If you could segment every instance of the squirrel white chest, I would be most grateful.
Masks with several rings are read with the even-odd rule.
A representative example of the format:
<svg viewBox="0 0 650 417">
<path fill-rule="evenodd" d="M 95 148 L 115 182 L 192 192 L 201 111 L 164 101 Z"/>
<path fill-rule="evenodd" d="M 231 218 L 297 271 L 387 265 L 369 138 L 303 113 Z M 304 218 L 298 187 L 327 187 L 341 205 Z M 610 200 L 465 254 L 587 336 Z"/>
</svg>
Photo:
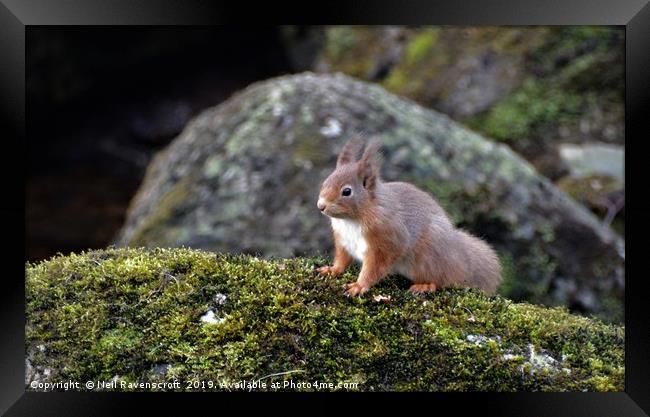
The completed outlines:
<svg viewBox="0 0 650 417">
<path fill-rule="evenodd" d="M 367 248 L 367 243 L 361 231 L 361 225 L 357 222 L 351 220 L 332 218 L 331 223 L 334 231 L 337 233 L 340 244 L 347 250 L 349 254 L 357 260 L 362 261 Z"/>
</svg>

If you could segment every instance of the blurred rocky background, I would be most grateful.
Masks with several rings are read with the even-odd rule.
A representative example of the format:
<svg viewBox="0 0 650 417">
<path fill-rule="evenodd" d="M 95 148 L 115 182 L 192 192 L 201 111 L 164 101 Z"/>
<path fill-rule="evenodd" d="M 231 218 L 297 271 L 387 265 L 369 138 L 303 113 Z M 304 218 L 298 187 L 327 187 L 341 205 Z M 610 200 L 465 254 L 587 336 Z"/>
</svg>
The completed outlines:
<svg viewBox="0 0 650 417">
<path fill-rule="evenodd" d="M 155 246 L 187 245 L 214 250 L 256 253 L 268 256 L 308 255 L 331 248 L 325 219 L 308 211 L 344 137 L 358 130 L 384 134 L 388 157 L 387 178 L 411 180 L 434 194 L 458 223 L 496 244 L 506 268 L 505 296 L 556 305 L 614 320 L 621 320 L 624 283 L 624 66 L 624 30 L 617 27 L 279 27 L 227 28 L 105 29 L 31 28 L 28 32 L 28 107 L 27 260 L 39 260 L 55 254 L 104 247 L 112 243 Z M 244 89 L 255 81 L 306 71 L 325 74 L 280 78 Z M 337 71 L 368 83 L 341 76 L 326 76 Z"/>
</svg>

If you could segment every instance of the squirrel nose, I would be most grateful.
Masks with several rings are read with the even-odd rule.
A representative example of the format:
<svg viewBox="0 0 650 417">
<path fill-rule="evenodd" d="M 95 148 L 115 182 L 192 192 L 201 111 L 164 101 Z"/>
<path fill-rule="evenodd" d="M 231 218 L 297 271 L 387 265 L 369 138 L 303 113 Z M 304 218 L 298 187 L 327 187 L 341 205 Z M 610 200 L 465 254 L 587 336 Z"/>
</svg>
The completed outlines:
<svg viewBox="0 0 650 417">
<path fill-rule="evenodd" d="M 317 203 L 317 207 L 318 207 L 320 211 L 322 211 L 326 208 L 326 204 L 324 200 L 323 199 L 319 199 Z"/>
</svg>

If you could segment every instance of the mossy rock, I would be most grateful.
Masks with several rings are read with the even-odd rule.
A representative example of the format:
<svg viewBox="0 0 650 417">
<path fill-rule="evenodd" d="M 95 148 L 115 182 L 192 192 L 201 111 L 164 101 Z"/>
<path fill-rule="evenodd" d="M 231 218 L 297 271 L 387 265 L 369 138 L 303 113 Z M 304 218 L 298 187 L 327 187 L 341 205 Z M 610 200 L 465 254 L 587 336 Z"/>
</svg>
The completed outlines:
<svg viewBox="0 0 650 417">
<path fill-rule="evenodd" d="M 364 391 L 407 390 L 438 391 L 624 391 L 624 328 L 568 313 L 565 309 L 514 303 L 499 296 L 489 297 L 477 290 L 455 289 L 415 296 L 407 291 L 408 281 L 396 275 L 386 278 L 363 298 L 351 299 L 343 296 L 342 284 L 355 279 L 358 271 L 353 268 L 338 279 L 315 276 L 314 267 L 327 261 L 323 258 L 263 259 L 245 255 L 227 255 L 187 249 L 109 249 L 56 257 L 40 263 L 26 265 L 26 312 L 27 390 L 32 382 L 83 381 L 114 381 L 117 390 L 136 390 L 119 384 L 181 381 L 179 390 L 226 390 L 224 385 L 262 380 L 266 390 L 285 389 L 317 390 L 305 383 L 330 383 L 325 389 L 348 389 Z M 199 381 L 198 388 L 187 389 L 187 381 Z M 378 296 L 389 297 L 388 302 L 374 300 Z M 338 383 L 359 384 L 340 387 Z"/>
<path fill-rule="evenodd" d="M 431 194 L 459 225 L 488 240 L 513 266 L 509 297 L 553 306 L 564 305 L 575 311 L 598 314 L 611 321 L 622 319 L 624 286 L 624 241 L 592 214 L 557 188 L 505 145 L 493 143 L 441 114 L 387 92 L 382 87 L 340 74 L 322 75 L 306 73 L 257 82 L 215 108 L 207 109 L 187 125 L 183 133 L 153 161 L 131 206 L 124 226 L 115 242 L 120 246 L 187 247 L 233 253 L 245 253 L 268 257 L 313 256 L 333 249 L 330 222 L 315 208 L 319 186 L 335 166 L 336 156 L 347 139 L 361 131 L 382 138 L 385 160 L 382 176 L 388 181 L 409 181 Z"/>
</svg>

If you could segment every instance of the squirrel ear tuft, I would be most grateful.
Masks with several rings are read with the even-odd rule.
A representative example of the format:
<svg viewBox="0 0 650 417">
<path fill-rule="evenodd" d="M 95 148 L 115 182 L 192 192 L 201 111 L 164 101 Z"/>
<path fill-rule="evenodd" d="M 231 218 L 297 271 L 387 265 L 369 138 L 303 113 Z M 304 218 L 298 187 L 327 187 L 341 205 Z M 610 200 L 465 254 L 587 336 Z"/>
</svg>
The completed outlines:
<svg viewBox="0 0 650 417">
<path fill-rule="evenodd" d="M 380 170 L 383 159 L 380 149 L 381 147 L 381 141 L 378 139 L 372 139 L 365 149 L 358 166 L 358 174 L 365 188 L 370 191 L 373 191 L 380 175 Z"/>
<path fill-rule="evenodd" d="M 359 154 L 363 146 L 363 139 L 359 136 L 355 136 L 348 141 L 344 146 L 341 152 L 338 157 L 337 162 L 337 167 L 344 165 L 349 163 L 356 162 Z"/>
</svg>

